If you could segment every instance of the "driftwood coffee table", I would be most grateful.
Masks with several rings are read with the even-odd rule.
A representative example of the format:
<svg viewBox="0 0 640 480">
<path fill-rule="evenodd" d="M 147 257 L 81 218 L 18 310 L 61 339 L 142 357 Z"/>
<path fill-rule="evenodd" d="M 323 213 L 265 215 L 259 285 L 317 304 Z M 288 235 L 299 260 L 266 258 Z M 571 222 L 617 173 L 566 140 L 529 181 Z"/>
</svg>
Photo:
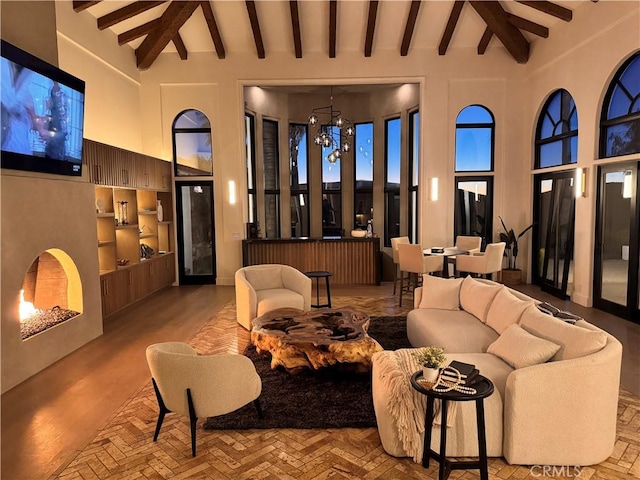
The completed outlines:
<svg viewBox="0 0 640 480">
<path fill-rule="evenodd" d="M 281 365 L 291 373 L 307 368 L 316 370 L 334 365 L 364 373 L 371 369 L 371 356 L 376 352 L 384 350 L 380 344 L 366 333 L 370 322 L 369 316 L 348 308 L 332 309 L 328 308 L 306 312 L 292 308 L 276 309 L 254 320 L 250 338 L 259 353 L 266 351 L 271 353 L 271 368 L 274 369 Z"/>
</svg>

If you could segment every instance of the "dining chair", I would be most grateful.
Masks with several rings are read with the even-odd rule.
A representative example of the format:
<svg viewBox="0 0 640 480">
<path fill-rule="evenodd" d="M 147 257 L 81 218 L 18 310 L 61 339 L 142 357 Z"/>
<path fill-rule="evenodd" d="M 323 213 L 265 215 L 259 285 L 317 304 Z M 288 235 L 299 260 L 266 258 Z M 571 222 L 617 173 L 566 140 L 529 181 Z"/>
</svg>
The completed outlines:
<svg viewBox="0 0 640 480">
<path fill-rule="evenodd" d="M 505 242 L 488 244 L 484 252 L 458 256 L 456 260 L 456 266 L 459 273 L 471 273 L 491 279 L 493 273 L 501 271 L 504 251 L 506 246 Z"/>
<path fill-rule="evenodd" d="M 467 251 L 469 254 L 480 253 L 482 241 L 482 237 L 476 236 L 470 236 L 458 235 L 456 238 L 455 246 L 451 247 L 447 247 L 447 249 Z M 449 256 L 447 259 L 447 267 L 446 269 L 449 276 L 455 276 L 456 272 L 456 256 Z M 453 265 L 453 273 L 450 272 L 449 265 Z"/>
<path fill-rule="evenodd" d="M 399 306 L 402 306 L 402 298 L 404 292 L 408 293 L 412 291 L 421 284 L 423 274 L 436 273 L 442 272 L 443 266 L 443 256 L 438 256 L 424 255 L 422 246 L 415 244 L 398 244 L 398 250 L 400 277 L 400 285 Z M 404 285 L 405 275 L 408 282 L 407 286 Z"/>
<path fill-rule="evenodd" d="M 398 253 L 398 245 L 403 244 L 410 244 L 409 236 L 404 236 L 402 237 L 395 237 L 391 238 L 392 254 L 394 266 L 393 278 L 394 284 L 393 294 L 396 295 L 396 289 L 398 277 L 399 262 Z"/>
<path fill-rule="evenodd" d="M 199 355 L 190 345 L 180 342 L 165 342 L 151 345 L 146 349 L 146 357 L 152 377 L 152 382 L 158 403 L 159 413 L 153 441 L 157 440 L 166 413 L 175 412 L 186 416 L 190 419 L 192 456 L 196 457 L 196 423 L 198 417 L 212 417 L 232 412 L 253 401 L 259 417 L 263 418 L 259 398 L 262 388 L 262 381 L 249 357 L 237 354 Z"/>
</svg>

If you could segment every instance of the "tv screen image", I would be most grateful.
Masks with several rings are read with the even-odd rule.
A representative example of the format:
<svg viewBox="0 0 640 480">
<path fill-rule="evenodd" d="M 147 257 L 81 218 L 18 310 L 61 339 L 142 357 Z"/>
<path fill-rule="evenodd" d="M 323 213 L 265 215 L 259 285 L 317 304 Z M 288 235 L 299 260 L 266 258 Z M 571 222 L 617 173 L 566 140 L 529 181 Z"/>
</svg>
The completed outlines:
<svg viewBox="0 0 640 480">
<path fill-rule="evenodd" d="M 16 169 L 68 175 L 81 175 L 84 113 L 84 82 L 2 40 L 2 55 L 0 59 L 1 86 L 0 90 L 2 127 L 1 134 L 2 167 Z"/>
</svg>

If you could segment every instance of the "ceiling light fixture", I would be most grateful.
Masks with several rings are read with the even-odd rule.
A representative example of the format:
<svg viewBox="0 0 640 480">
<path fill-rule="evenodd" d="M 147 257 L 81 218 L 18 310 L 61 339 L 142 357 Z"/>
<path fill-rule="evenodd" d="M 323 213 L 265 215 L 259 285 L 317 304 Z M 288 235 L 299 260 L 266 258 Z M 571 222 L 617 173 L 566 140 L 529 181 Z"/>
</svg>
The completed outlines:
<svg viewBox="0 0 640 480">
<path fill-rule="evenodd" d="M 331 150 L 327 157 L 329 163 L 334 164 L 341 158 L 343 153 L 351 151 L 351 139 L 354 135 L 355 131 L 354 127 L 351 121 L 342 117 L 341 110 L 334 110 L 333 103 L 333 92 L 331 86 L 330 97 L 330 105 L 322 107 L 314 108 L 309 118 L 309 126 L 318 128 L 314 137 L 314 143 L 323 148 L 327 148 Z"/>
</svg>

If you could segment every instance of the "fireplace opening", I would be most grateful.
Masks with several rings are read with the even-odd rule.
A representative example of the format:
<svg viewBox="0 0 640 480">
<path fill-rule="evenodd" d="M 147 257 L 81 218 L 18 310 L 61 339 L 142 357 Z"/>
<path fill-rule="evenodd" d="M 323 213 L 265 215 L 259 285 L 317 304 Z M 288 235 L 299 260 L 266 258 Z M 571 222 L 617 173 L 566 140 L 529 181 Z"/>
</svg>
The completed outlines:
<svg viewBox="0 0 640 480">
<path fill-rule="evenodd" d="M 18 310 L 20 322 L 21 338 L 24 340 L 66 321 L 82 313 L 82 288 L 79 274 L 76 266 L 70 256 L 60 249 L 48 249 L 36 258 L 24 276 L 22 287 L 19 293 L 19 301 Z"/>
</svg>

